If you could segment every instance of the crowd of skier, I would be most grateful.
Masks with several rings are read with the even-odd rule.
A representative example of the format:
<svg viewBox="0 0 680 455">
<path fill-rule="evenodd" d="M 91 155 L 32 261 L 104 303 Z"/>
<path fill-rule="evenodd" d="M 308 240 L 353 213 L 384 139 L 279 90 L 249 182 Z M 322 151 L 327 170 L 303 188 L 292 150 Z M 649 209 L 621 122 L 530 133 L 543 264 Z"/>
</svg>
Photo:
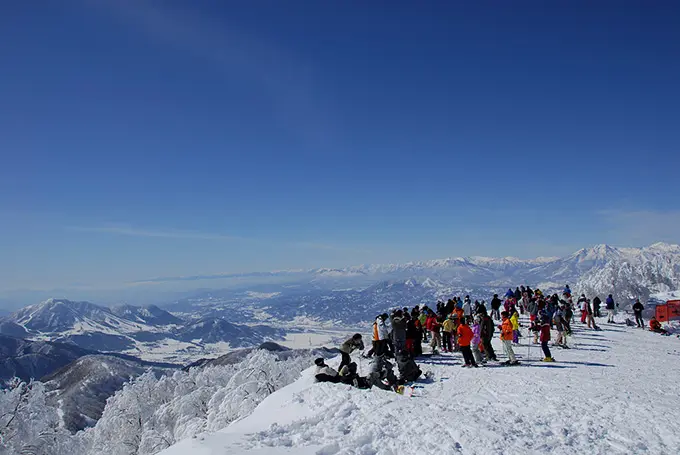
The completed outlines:
<svg viewBox="0 0 680 455">
<path fill-rule="evenodd" d="M 322 357 L 316 360 L 316 379 L 321 382 L 345 383 L 360 388 L 376 387 L 399 391 L 404 384 L 415 381 L 423 374 L 415 361 L 416 358 L 445 352 L 460 352 L 463 357 L 463 367 L 476 368 L 490 361 L 499 362 L 491 342 L 497 330 L 507 360 L 500 364 L 509 366 L 520 364 L 513 351 L 522 336 L 520 329 L 520 314 L 528 318 L 530 335 L 534 344 L 540 344 L 544 362 L 554 362 L 549 343 L 553 328 L 558 334 L 552 346 L 568 349 L 568 337 L 572 335 L 572 326 L 575 322 L 575 311 L 580 312 L 580 322 L 585 329 L 600 330 L 594 319 L 602 316 L 602 300 L 597 296 L 591 300 L 582 293 L 575 301 L 570 288 L 567 284 L 561 294 L 544 295 L 540 289 L 533 290 L 528 286 L 519 286 L 514 290 L 508 289 L 503 300 L 495 293 L 488 306 L 484 300 L 472 302 L 469 296 L 452 298 L 445 302 L 439 300 L 435 307 L 419 306 L 398 309 L 378 315 L 372 327 L 372 347 L 365 355 L 362 335 L 357 333 L 340 346 L 342 360 L 337 370 L 328 366 Z M 371 358 L 367 376 L 361 376 L 350 355 L 355 351 L 362 351 L 362 357 Z M 614 323 L 618 305 L 610 293 L 604 303 L 608 323 Z M 637 299 L 632 308 L 635 315 L 635 323 L 627 319 L 627 324 L 645 327 L 642 315 L 644 307 Z M 653 317 L 650 321 L 650 330 L 660 333 L 666 332 Z M 395 359 L 397 366 L 397 373 L 389 359 Z M 424 352 L 423 345 L 430 347 L 429 352 Z"/>
</svg>

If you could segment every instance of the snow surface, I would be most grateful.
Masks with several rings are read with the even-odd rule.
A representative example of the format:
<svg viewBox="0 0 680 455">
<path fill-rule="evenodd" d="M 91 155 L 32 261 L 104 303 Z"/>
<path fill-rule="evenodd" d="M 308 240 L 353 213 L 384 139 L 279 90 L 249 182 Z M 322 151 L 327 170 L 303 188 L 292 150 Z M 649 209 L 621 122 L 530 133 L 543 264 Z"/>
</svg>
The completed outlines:
<svg viewBox="0 0 680 455">
<path fill-rule="evenodd" d="M 164 455 L 279 454 L 486 454 L 680 454 L 680 398 L 673 383 L 680 375 L 680 340 L 600 320 L 603 331 L 585 330 L 577 322 L 571 350 L 552 348 L 557 363 L 542 363 L 539 346 L 527 344 L 527 332 L 515 351 L 523 363 L 518 367 L 503 367 L 495 364 L 479 369 L 460 368 L 461 360 L 459 354 L 441 355 L 419 361 L 422 369 L 433 371 L 433 380 L 418 383 L 412 398 L 375 389 L 359 390 L 348 386 L 313 383 L 311 368 L 304 372 L 301 379 L 267 397 L 251 415 L 217 432 L 182 441 L 160 453 Z M 500 354 L 500 343 L 496 338 L 494 346 Z M 365 372 L 367 365 L 364 359 L 359 366 Z"/>
</svg>

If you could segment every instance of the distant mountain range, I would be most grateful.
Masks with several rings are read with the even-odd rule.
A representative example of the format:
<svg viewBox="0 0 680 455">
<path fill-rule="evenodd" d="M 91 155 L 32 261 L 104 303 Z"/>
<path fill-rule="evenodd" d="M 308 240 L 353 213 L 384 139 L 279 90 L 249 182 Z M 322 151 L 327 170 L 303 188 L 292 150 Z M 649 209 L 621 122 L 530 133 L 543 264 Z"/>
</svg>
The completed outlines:
<svg viewBox="0 0 680 455">
<path fill-rule="evenodd" d="M 680 289 L 680 246 L 660 243 L 644 248 L 619 248 L 603 245 L 582 249 L 564 258 L 541 258 L 533 259 L 473 257 L 443 259 L 401 264 L 363 265 L 339 269 L 317 269 L 305 271 L 284 271 L 287 277 L 296 276 L 295 280 L 283 284 L 254 286 L 246 291 L 229 289 L 205 291 L 189 298 L 179 300 L 166 307 L 171 311 L 214 315 L 230 314 L 242 321 L 258 320 L 263 322 L 307 320 L 346 324 L 353 324 L 371 319 L 388 308 L 427 304 L 456 295 L 470 295 L 475 299 L 489 300 L 493 292 L 504 293 L 506 289 L 524 284 L 550 292 L 560 291 L 568 283 L 576 293 L 585 293 L 589 296 L 613 294 L 626 307 L 635 297 L 647 301 L 650 295 Z"/>
<path fill-rule="evenodd" d="M 284 331 L 260 325 L 252 326 L 233 324 L 221 317 L 206 317 L 199 319 L 182 319 L 156 306 L 138 307 L 128 305 L 111 308 L 102 307 L 88 302 L 78 302 L 62 299 L 49 299 L 42 303 L 24 308 L 0 320 L 0 333 L 15 337 L 36 340 L 46 340 L 73 345 L 92 351 L 142 353 L 162 344 L 184 342 L 194 346 L 212 343 L 228 343 L 231 348 L 253 346 L 268 340 L 279 340 L 285 335 Z"/>
<path fill-rule="evenodd" d="M 680 289 L 680 246 L 658 243 L 644 248 L 619 248 L 603 245 L 582 249 L 566 257 L 533 259 L 473 257 L 442 259 L 401 264 L 363 265 L 338 269 L 272 272 L 263 275 L 274 277 L 286 276 L 286 282 L 261 283 L 248 288 L 208 290 L 161 307 L 156 306 L 138 307 L 129 305 L 107 308 L 90 303 L 53 299 L 22 309 L 0 320 L 0 333 L 36 340 L 48 340 L 74 344 L 85 349 L 143 355 L 153 348 L 189 352 L 207 344 L 228 343 L 231 348 L 254 346 L 269 340 L 280 340 L 285 334 L 282 325 L 293 331 L 302 324 L 355 325 L 368 321 L 389 308 L 427 304 L 456 295 L 470 295 L 475 299 L 489 300 L 492 295 L 523 284 L 550 292 L 560 290 L 568 283 L 576 293 L 605 296 L 611 293 L 626 307 L 635 297 L 646 301 L 651 295 Z"/>
</svg>

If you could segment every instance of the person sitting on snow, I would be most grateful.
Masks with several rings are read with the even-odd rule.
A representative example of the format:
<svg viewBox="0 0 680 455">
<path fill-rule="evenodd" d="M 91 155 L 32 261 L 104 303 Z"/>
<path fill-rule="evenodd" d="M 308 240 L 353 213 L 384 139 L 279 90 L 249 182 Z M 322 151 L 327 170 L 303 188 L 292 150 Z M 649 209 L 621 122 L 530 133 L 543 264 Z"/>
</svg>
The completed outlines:
<svg viewBox="0 0 680 455">
<path fill-rule="evenodd" d="M 371 385 L 367 378 L 361 377 L 357 372 L 357 365 L 354 361 L 343 367 L 340 371 L 340 382 L 344 384 L 350 385 L 360 389 L 366 389 L 371 388 Z"/>
<path fill-rule="evenodd" d="M 328 366 L 325 362 L 324 358 L 319 358 L 315 359 L 316 370 L 315 374 L 315 378 L 317 382 L 329 382 L 336 383 L 340 382 L 340 378 L 337 371 Z"/>
<path fill-rule="evenodd" d="M 397 383 L 397 379 L 393 371 L 393 365 L 382 356 L 377 356 L 369 363 L 369 372 L 367 379 L 370 384 L 384 390 L 393 390 Z"/>
<path fill-rule="evenodd" d="M 402 350 L 397 357 L 397 365 L 399 372 L 399 377 L 396 384 L 402 385 L 406 383 L 416 381 L 421 376 L 422 372 L 408 351 Z"/>
<path fill-rule="evenodd" d="M 661 323 L 654 317 L 653 316 L 650 320 L 649 324 L 650 326 L 650 330 L 656 333 L 665 334 L 663 335 L 668 334 L 668 333 L 669 332 L 662 328 Z"/>
</svg>

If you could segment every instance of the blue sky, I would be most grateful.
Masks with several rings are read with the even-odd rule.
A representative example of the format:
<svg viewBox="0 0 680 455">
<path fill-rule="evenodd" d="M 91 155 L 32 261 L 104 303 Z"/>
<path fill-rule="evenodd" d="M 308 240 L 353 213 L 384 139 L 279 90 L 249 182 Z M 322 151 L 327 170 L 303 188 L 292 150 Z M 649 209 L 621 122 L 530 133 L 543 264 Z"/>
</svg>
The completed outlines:
<svg viewBox="0 0 680 455">
<path fill-rule="evenodd" d="M 680 207 L 677 177 L 680 166 L 680 6 L 675 2 L 342 2 L 104 1 L 72 0 L 60 2 L 4 2 L 0 9 L 0 290 L 74 287 L 106 288 L 153 277 L 390 262 L 463 255 L 561 255 L 591 244 L 640 245 L 661 241 L 680 242 Z"/>
</svg>

